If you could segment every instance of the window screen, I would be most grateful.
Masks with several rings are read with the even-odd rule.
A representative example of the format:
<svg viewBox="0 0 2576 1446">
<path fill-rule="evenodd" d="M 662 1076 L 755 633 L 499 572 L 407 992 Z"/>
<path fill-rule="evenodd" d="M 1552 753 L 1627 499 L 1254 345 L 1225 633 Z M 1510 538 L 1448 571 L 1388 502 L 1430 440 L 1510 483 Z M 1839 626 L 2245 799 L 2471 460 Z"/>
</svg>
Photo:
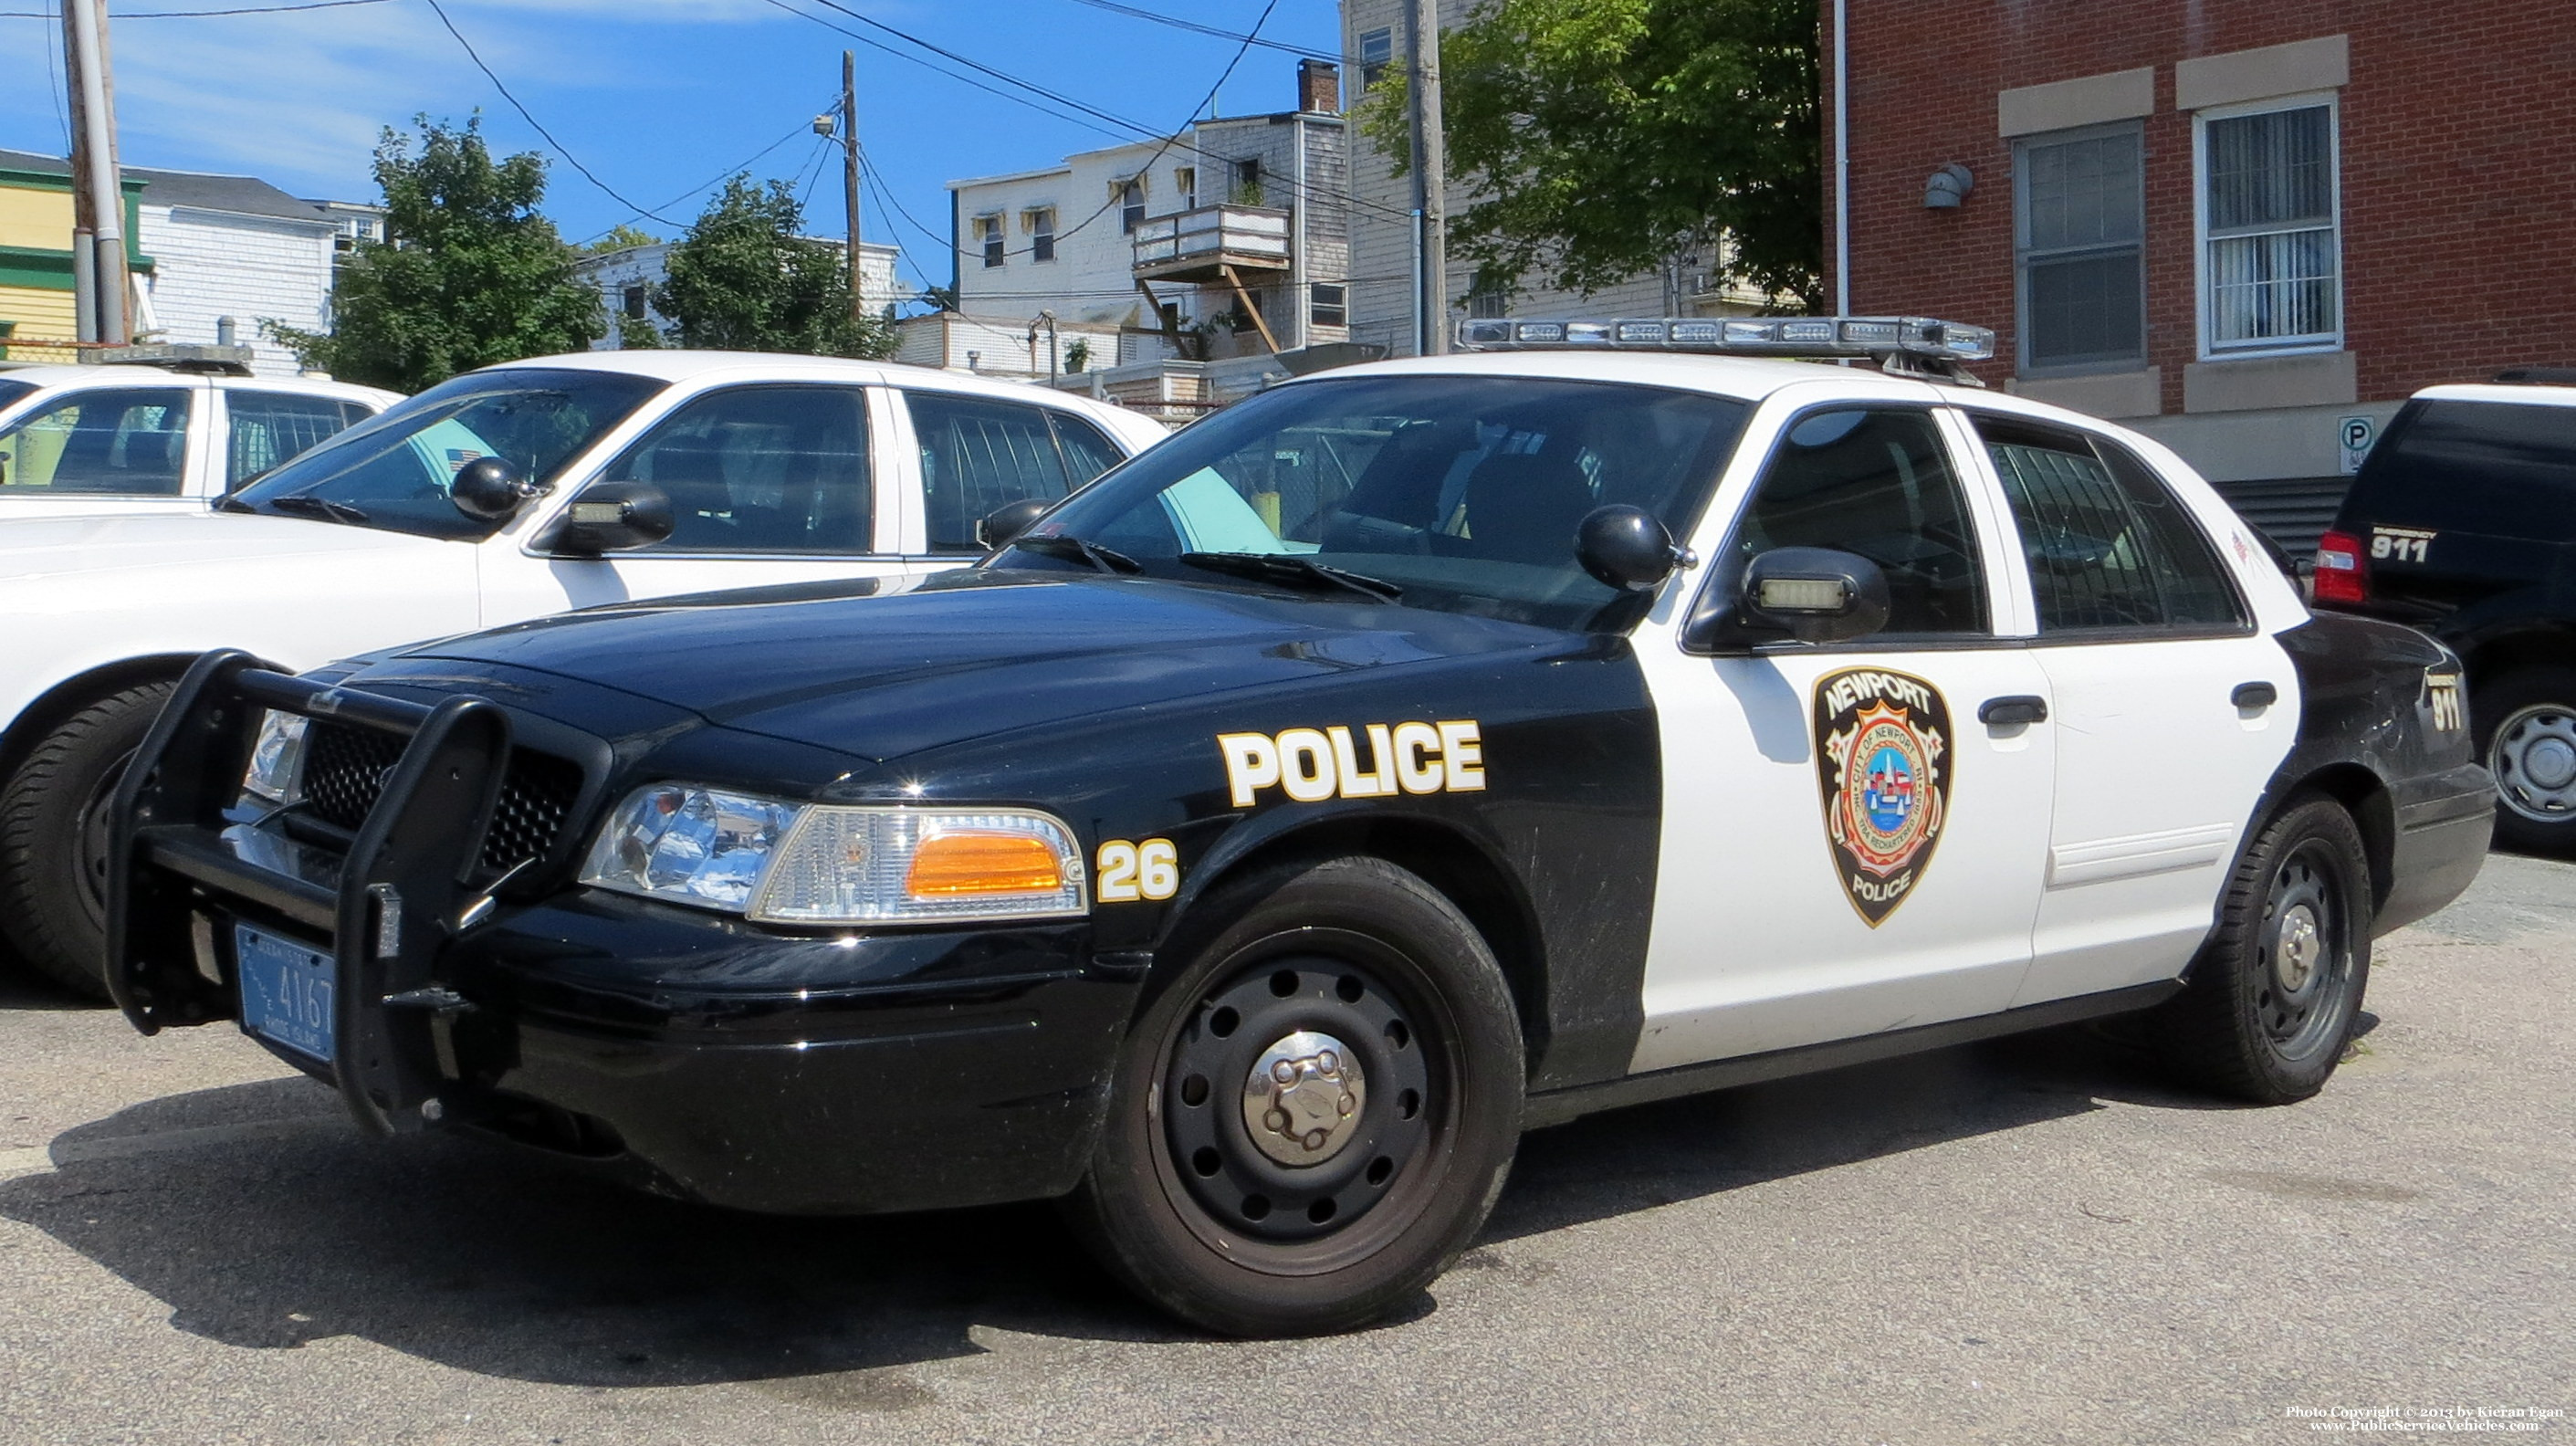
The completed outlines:
<svg viewBox="0 0 2576 1446">
<path fill-rule="evenodd" d="M 1885 632 L 1893 635 L 1975 633 L 1989 631 L 1982 568 L 1963 493 L 1933 420 L 1925 411 L 1851 409 L 1814 413 L 1802 418 L 1785 434 L 1736 533 L 1730 579 L 1758 554 L 1780 547 L 1830 548 L 1856 554 L 1877 563 L 1888 579 L 1892 609 Z"/>
<path fill-rule="evenodd" d="M 232 390 L 226 396 L 230 432 L 225 489 L 231 490 L 337 433 L 346 425 L 344 405 L 336 400 L 287 394 Z"/>
<path fill-rule="evenodd" d="M 610 469 L 609 478 L 653 483 L 671 497 L 676 526 L 671 537 L 643 552 L 861 554 L 872 551 L 872 494 L 863 393 L 854 387 L 736 387 L 692 400 Z"/>
<path fill-rule="evenodd" d="M 977 537 L 977 522 L 1004 505 L 1029 498 L 1056 500 L 1070 491 L 1066 469 L 1049 424 L 1049 409 L 916 392 L 905 394 L 920 447 L 927 511 L 927 543 L 933 553 L 978 554 L 985 550 Z"/>
<path fill-rule="evenodd" d="M 2311 106 L 2203 122 L 2203 204 L 2208 240 L 2203 272 L 2209 348 L 2330 342 L 2340 327 L 2332 106 Z"/>
<path fill-rule="evenodd" d="M 2017 153 L 2017 215 L 2024 365 L 2035 368 L 2102 364 L 2143 360 L 2141 243 L 2143 218 L 2139 131 L 2127 130 L 2022 142 Z"/>
<path fill-rule="evenodd" d="M 54 492 L 176 496 L 182 491 L 191 393 L 185 388 L 103 388 L 79 391 L 33 412 L 0 436 L 0 484 L 12 489 L 48 489 Z"/>
<path fill-rule="evenodd" d="M 2108 628 L 2167 627 L 2180 629 L 2241 626 L 2247 619 L 2220 559 L 2193 518 L 2144 464 L 2124 450 L 2069 432 L 1993 417 L 1974 420 L 2004 485 L 2027 559 L 2043 632 Z"/>
</svg>

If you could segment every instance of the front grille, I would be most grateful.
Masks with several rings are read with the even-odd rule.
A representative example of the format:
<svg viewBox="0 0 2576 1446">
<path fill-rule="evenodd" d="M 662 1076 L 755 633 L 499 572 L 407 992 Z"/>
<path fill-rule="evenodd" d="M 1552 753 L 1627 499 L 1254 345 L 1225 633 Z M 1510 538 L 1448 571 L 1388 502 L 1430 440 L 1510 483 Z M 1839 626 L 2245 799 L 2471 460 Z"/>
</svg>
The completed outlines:
<svg viewBox="0 0 2576 1446">
<path fill-rule="evenodd" d="M 308 725 L 302 780 L 304 798 L 317 818 L 352 832 L 364 823 L 403 752 L 406 741 L 378 730 L 313 719 Z M 575 763 L 546 754 L 514 748 L 480 862 L 483 868 L 497 871 L 548 853 L 566 827 L 584 778 Z"/>
</svg>

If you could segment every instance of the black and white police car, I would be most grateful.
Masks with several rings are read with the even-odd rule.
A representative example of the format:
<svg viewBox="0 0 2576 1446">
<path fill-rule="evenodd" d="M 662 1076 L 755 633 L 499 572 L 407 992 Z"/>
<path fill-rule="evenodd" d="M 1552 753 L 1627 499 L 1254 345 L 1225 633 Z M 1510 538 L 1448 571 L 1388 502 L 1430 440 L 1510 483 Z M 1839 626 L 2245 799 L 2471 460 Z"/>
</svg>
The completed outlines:
<svg viewBox="0 0 2576 1446">
<path fill-rule="evenodd" d="M 2142 1010 L 2189 1077 L 2254 1102 L 2298 1101 L 2324 1085 L 2353 1031 L 2375 936 L 2442 907 L 2479 869 L 2494 795 L 2460 722 L 2458 660 L 2414 631 L 2363 618 L 2317 617 L 2208 486 L 2153 442 L 2060 410 L 1933 381 L 1991 336 L 1918 318 L 1464 324 L 1468 355 L 1361 366 L 1290 382 L 1196 425 L 1038 517 L 996 513 L 994 556 L 897 596 L 846 581 L 633 604 L 471 635 L 290 678 L 228 652 L 198 662 L 120 790 L 112 883 L 114 991 L 141 1030 L 226 1019 L 337 1090 L 369 1131 L 465 1124 L 596 1159 L 650 1187 L 753 1211 L 857 1213 L 1060 1196 L 1105 1263 L 1151 1300 L 1216 1331 L 1281 1334 L 1356 1326 L 1415 1296 L 1474 1236 L 1526 1128 L 1618 1105 L 2087 1018 Z M 1760 356 L 1875 356 L 1900 376 Z"/>
</svg>

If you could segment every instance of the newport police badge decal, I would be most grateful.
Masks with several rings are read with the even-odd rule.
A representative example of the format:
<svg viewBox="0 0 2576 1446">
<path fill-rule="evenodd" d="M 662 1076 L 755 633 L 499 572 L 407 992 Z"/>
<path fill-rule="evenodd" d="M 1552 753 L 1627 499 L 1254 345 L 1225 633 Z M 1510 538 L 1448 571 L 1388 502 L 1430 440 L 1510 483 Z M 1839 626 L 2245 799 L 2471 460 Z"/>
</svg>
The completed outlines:
<svg viewBox="0 0 2576 1446">
<path fill-rule="evenodd" d="M 1842 890 L 1865 922 L 1875 929 L 1910 895 L 1929 862 L 1945 823 L 1951 783 L 1950 721 L 1946 703 L 1930 682 L 1882 669 L 1856 669 L 1821 678 L 1814 694 L 1814 737 L 1827 834 Z"/>
</svg>

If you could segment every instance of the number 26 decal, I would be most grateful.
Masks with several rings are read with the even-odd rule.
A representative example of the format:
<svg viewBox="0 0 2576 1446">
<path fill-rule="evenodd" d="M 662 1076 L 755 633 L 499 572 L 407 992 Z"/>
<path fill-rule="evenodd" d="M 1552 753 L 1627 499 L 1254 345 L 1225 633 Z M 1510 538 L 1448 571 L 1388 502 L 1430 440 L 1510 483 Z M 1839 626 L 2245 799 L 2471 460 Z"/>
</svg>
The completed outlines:
<svg viewBox="0 0 2576 1446">
<path fill-rule="evenodd" d="M 1169 900 L 1177 891 L 1180 878 L 1175 845 L 1169 840 L 1157 838 L 1140 841 L 1112 840 L 1102 842 L 1097 853 L 1097 897 L 1102 903 Z"/>
</svg>

